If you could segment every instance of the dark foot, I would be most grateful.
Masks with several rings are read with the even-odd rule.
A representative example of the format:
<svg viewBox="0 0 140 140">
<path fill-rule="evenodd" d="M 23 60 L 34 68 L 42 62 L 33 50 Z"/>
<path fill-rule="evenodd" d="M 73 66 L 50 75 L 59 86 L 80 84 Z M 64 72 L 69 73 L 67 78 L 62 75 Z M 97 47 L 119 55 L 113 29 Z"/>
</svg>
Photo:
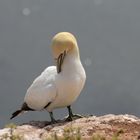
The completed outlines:
<svg viewBox="0 0 140 140">
<path fill-rule="evenodd" d="M 67 117 L 65 120 L 66 121 L 72 121 L 79 118 L 83 118 L 84 116 L 77 114 L 72 114 L 72 115 Z"/>
<path fill-rule="evenodd" d="M 73 117 L 78 118 L 82 118 L 85 117 L 79 114 L 74 114 Z"/>
<path fill-rule="evenodd" d="M 55 124 L 59 122 L 57 121 L 56 121 L 55 119 L 51 121 L 50 124 Z"/>
<path fill-rule="evenodd" d="M 45 127 L 49 125 L 52 125 L 58 123 L 56 120 L 52 120 L 54 121 L 47 122 L 45 123 Z"/>
<path fill-rule="evenodd" d="M 49 111 L 51 120 L 50 124 L 54 124 L 59 123 L 54 119 L 53 114 L 53 112 L 50 112 Z"/>
<path fill-rule="evenodd" d="M 69 116 L 67 117 L 66 117 L 65 121 L 68 122 L 66 121 L 70 122 L 68 121 L 73 121 L 73 117 Z"/>
<path fill-rule="evenodd" d="M 75 119 L 85 117 L 78 114 L 73 114 L 72 111 L 71 106 L 67 106 L 69 115 L 68 116 L 65 121 L 71 121 Z"/>
</svg>

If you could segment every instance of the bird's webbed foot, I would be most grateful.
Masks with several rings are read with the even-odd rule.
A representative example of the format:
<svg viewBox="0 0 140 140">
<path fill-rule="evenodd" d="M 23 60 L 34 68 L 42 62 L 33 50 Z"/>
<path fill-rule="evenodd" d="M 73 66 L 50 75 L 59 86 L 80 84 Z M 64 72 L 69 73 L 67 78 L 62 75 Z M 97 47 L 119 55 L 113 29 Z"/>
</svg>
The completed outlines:
<svg viewBox="0 0 140 140">
<path fill-rule="evenodd" d="M 51 121 L 50 124 L 55 124 L 59 122 L 55 120 L 53 116 L 53 112 L 50 112 Z"/>
<path fill-rule="evenodd" d="M 72 121 L 79 118 L 83 118 L 84 116 L 77 114 L 73 114 L 72 111 L 71 106 L 67 106 L 69 114 L 67 118 L 66 117 L 65 121 Z"/>
<path fill-rule="evenodd" d="M 79 114 L 73 114 L 73 117 L 78 118 L 82 118 L 85 117 Z"/>
<path fill-rule="evenodd" d="M 53 120 L 52 119 L 50 123 L 52 124 L 54 124 L 58 123 L 58 121 L 54 119 Z"/>
<path fill-rule="evenodd" d="M 81 118 L 85 117 L 79 114 L 71 114 L 73 115 L 69 115 L 65 120 L 66 121 L 72 121 L 79 118 Z"/>
</svg>

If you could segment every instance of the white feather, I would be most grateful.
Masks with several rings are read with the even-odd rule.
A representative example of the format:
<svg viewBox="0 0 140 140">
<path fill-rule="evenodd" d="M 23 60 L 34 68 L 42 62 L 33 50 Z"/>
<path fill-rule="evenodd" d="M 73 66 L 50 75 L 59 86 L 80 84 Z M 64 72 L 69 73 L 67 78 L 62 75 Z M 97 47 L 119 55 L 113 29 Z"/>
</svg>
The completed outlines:
<svg viewBox="0 0 140 140">
<path fill-rule="evenodd" d="M 55 81 L 56 75 L 57 73 L 56 68 L 55 66 L 51 66 L 49 67 L 43 71 L 41 75 L 34 80 L 34 81 L 27 91 L 26 95 L 25 96 L 24 100 L 30 108 L 37 110 L 42 110 L 48 103 L 53 101 L 55 99 L 56 95 L 56 89 L 54 81 Z"/>
<path fill-rule="evenodd" d="M 25 101 L 30 108 L 37 110 L 42 110 L 50 101 L 51 103 L 47 108 L 47 109 L 49 112 L 56 108 L 64 107 L 70 105 L 76 100 L 80 93 L 83 88 L 86 79 L 86 75 L 84 69 L 82 65 L 79 57 L 75 57 L 74 54 L 67 54 L 65 59 L 64 60 L 62 68 L 62 70 L 58 75 L 55 66 L 48 67 L 39 77 L 37 77 L 33 83 L 29 88 L 25 96 Z"/>
<path fill-rule="evenodd" d="M 70 105 L 75 101 L 81 92 L 85 83 L 86 77 L 85 71 L 81 63 L 79 53 L 79 49 L 76 40 L 72 34 L 65 32 L 61 32 L 63 33 L 59 33 L 54 37 L 53 41 L 56 42 L 52 44 L 53 52 L 54 56 L 58 56 L 54 58 L 57 58 L 63 51 L 67 52 L 64 59 L 63 63 L 61 67 L 61 72 L 59 73 L 58 74 L 55 66 L 48 67 L 39 77 L 37 77 L 27 91 L 26 95 L 24 100 L 28 106 L 32 109 L 37 110 L 42 110 L 49 103 L 50 103 L 48 107 L 46 108 L 49 112 L 56 108 L 69 106 Z M 66 46 L 63 44 L 67 43 Z M 61 44 L 62 46 L 59 45 Z"/>
</svg>

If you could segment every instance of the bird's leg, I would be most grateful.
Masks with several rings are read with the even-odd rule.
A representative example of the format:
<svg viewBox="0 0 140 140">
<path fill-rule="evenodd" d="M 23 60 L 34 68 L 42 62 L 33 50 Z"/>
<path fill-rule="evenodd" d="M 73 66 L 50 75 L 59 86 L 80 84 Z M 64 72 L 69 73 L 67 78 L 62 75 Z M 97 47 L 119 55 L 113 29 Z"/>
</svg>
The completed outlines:
<svg viewBox="0 0 140 140">
<path fill-rule="evenodd" d="M 71 106 L 67 106 L 69 115 L 68 116 L 66 119 L 66 121 L 71 121 L 75 118 L 73 117 L 80 118 L 84 117 L 78 114 L 73 114 L 72 111 Z"/>
<path fill-rule="evenodd" d="M 68 121 L 72 121 L 73 119 L 73 115 L 72 111 L 71 106 L 67 106 L 69 115 L 68 116 L 66 120 Z"/>
<path fill-rule="evenodd" d="M 51 120 L 51 124 L 54 124 L 58 122 L 54 119 L 53 114 L 53 112 L 49 112 Z"/>
</svg>

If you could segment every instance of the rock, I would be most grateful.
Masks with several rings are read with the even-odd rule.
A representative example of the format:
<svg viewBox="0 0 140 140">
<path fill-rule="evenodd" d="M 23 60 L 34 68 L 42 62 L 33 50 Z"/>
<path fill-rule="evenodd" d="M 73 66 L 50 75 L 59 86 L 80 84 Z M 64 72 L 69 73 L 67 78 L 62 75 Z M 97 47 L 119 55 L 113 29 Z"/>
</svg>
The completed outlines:
<svg viewBox="0 0 140 140">
<path fill-rule="evenodd" d="M 1 129 L 0 132 L 0 140 L 60 140 L 58 139 L 64 140 L 64 138 L 70 140 L 122 140 L 140 140 L 140 119 L 132 115 L 115 115 L 109 114 L 111 115 L 107 115 L 98 117 L 94 116 L 86 117 L 75 120 L 71 122 L 59 121 L 59 123 L 51 125 L 48 124 L 48 122 L 38 121 L 32 121 L 28 123 L 17 126 L 13 125 L 9 125 L 8 128 Z"/>
</svg>

